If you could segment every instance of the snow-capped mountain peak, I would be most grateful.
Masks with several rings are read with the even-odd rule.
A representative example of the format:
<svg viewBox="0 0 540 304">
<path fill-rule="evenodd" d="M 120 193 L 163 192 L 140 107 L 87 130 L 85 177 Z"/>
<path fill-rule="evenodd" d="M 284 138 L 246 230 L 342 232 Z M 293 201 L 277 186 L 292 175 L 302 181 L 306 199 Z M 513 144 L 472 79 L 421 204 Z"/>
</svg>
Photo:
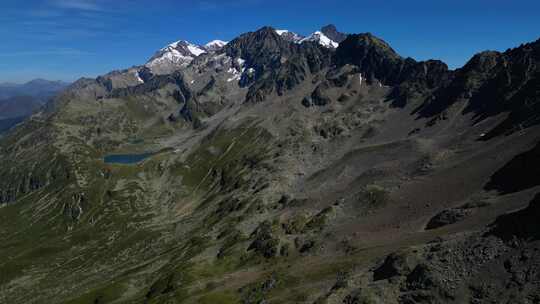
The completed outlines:
<svg viewBox="0 0 540 304">
<path fill-rule="evenodd" d="M 321 45 L 325 47 L 332 48 L 337 48 L 340 44 L 336 42 L 327 37 L 325 34 L 320 31 L 317 31 L 300 41 L 300 43 L 302 43 L 308 41 L 318 42 Z"/>
<path fill-rule="evenodd" d="M 278 35 L 287 40 L 297 43 L 302 40 L 303 37 L 295 33 L 288 30 L 275 30 Z"/>
<path fill-rule="evenodd" d="M 227 41 L 217 40 L 213 40 L 204 45 L 204 47 L 203 48 L 208 51 L 215 51 L 220 49 L 229 43 Z"/>
<path fill-rule="evenodd" d="M 182 51 L 186 51 L 190 53 L 194 56 L 198 56 L 206 52 L 204 49 L 197 45 L 196 45 L 184 40 L 180 40 L 170 44 L 167 46 L 161 49 L 160 51 L 170 51 L 174 49 L 175 50 L 182 52 Z M 185 54 L 183 55 L 187 55 L 189 54 Z"/>
<path fill-rule="evenodd" d="M 204 45 L 197 45 L 184 40 L 179 40 L 168 45 L 156 52 L 145 65 L 153 74 L 168 74 L 188 66 L 195 58 L 207 53 L 213 53 L 218 52 L 229 43 L 221 40 L 213 40 Z M 319 31 L 315 32 L 307 37 L 304 37 L 286 29 L 278 29 L 274 32 L 285 40 L 299 44 L 308 41 L 315 42 L 327 48 L 337 48 L 346 35 L 339 33 L 334 25 L 328 25 Z"/>
<path fill-rule="evenodd" d="M 204 46 L 209 47 L 213 47 L 218 46 L 216 47 L 221 47 L 225 46 L 228 42 L 220 40 L 214 40 L 212 41 L 211 41 Z"/>
<path fill-rule="evenodd" d="M 290 33 L 289 32 L 288 30 L 276 30 L 276 33 L 281 36 L 286 33 Z"/>
<path fill-rule="evenodd" d="M 177 68 L 187 66 L 194 58 L 208 52 L 201 47 L 184 40 L 180 40 L 170 44 L 160 50 L 147 62 L 146 66 L 151 69 L 155 73 L 159 74 L 168 73 Z"/>
</svg>

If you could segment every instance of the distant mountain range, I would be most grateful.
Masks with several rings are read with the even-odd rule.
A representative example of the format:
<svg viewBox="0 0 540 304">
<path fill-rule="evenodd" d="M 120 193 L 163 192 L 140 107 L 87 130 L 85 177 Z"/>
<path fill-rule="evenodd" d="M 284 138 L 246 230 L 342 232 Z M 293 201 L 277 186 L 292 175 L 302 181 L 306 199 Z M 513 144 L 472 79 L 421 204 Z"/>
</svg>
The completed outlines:
<svg viewBox="0 0 540 304">
<path fill-rule="evenodd" d="M 46 103 L 48 99 L 52 97 L 57 93 L 67 87 L 70 84 L 60 81 L 52 81 L 41 79 L 36 79 L 23 84 L 5 83 L 0 83 L 0 133 L 8 129 L 28 116 L 37 110 Z"/>
<path fill-rule="evenodd" d="M 0 83 L 0 100 L 18 96 L 29 96 L 43 98 L 50 97 L 54 95 L 59 91 L 67 87 L 70 84 L 65 82 L 59 81 L 51 81 L 43 79 L 35 79 L 23 84 L 5 83 Z"/>
</svg>

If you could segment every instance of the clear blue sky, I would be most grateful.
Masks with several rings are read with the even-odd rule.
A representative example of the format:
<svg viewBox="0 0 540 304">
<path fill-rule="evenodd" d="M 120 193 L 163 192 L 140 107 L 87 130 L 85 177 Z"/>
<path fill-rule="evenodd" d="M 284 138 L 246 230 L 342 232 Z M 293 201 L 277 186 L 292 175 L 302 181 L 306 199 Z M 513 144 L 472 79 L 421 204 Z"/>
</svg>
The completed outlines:
<svg viewBox="0 0 540 304">
<path fill-rule="evenodd" d="M 202 44 L 213 39 L 229 40 L 241 33 L 257 29 L 264 25 L 285 28 L 305 35 L 329 23 L 334 23 L 340 30 L 350 33 L 371 32 L 387 41 L 402 55 L 421 60 L 433 58 L 445 61 L 453 68 L 460 67 L 476 52 L 487 49 L 502 50 L 540 38 L 540 0 L 409 0 L 405 1 L 327 0 L 203 0 L 1 0 L 0 5 L 0 81 L 20 82 L 39 77 L 51 79 L 73 80 L 83 76 L 96 76 L 110 71 L 144 63 L 156 50 L 171 42 L 182 39 Z"/>
</svg>

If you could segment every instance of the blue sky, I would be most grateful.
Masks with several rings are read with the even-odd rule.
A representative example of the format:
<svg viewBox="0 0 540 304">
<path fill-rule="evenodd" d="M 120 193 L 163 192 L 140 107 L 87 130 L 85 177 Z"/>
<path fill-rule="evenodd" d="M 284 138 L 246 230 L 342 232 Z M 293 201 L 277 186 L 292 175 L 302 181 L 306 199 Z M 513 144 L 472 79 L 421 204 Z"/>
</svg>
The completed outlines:
<svg viewBox="0 0 540 304">
<path fill-rule="evenodd" d="M 84 76 L 93 77 L 110 71 L 144 63 L 156 50 L 171 42 L 182 39 L 202 44 L 214 39 L 230 40 L 242 32 L 255 30 L 265 25 L 289 29 L 304 35 L 332 22 L 342 31 L 350 33 L 371 32 L 387 41 L 402 55 L 421 60 L 433 58 L 445 61 L 453 68 L 460 67 L 476 52 L 488 49 L 501 51 L 540 38 L 540 1 L 536 0 L 439 0 L 379 1 L 351 0 L 347 1 L 293 0 L 207 0 L 201 1 L 187 0 L 1 0 L 0 5 L 0 81 L 23 82 L 37 77 L 70 81 Z"/>
</svg>

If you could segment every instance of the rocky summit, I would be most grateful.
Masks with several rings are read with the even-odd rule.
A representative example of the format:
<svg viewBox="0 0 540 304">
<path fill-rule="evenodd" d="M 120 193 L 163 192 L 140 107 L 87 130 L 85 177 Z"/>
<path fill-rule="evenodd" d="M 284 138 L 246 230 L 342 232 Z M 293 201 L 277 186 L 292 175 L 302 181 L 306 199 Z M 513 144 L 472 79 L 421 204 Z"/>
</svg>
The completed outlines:
<svg viewBox="0 0 540 304">
<path fill-rule="evenodd" d="M 216 40 L 202 46 L 181 40 L 161 49 L 146 63 L 91 79 L 81 78 L 53 98 L 43 109 L 7 132 L 0 140 L 0 303 L 213 303 L 329 303 L 540 303 L 540 39 L 502 52 L 479 52 L 464 67 L 451 71 L 443 61 L 419 61 L 401 56 L 384 40 L 369 33 L 343 34 L 330 24 L 307 37 L 268 26 L 227 41 Z"/>
</svg>

